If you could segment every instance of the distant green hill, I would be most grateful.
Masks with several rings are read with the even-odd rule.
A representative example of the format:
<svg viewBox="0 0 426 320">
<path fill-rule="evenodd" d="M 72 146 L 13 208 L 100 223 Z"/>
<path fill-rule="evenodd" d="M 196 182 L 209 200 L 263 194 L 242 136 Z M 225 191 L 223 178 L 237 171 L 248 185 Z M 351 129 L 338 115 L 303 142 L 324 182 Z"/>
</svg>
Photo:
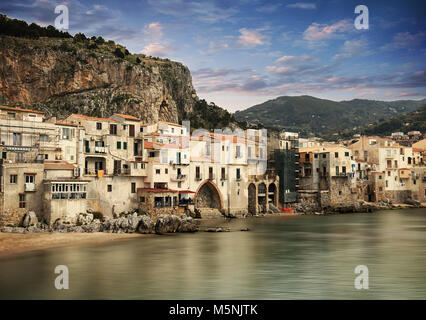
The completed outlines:
<svg viewBox="0 0 426 320">
<path fill-rule="evenodd" d="M 402 132 L 406 133 L 410 131 L 419 131 L 425 134 L 426 130 L 426 104 L 413 111 L 407 114 L 399 115 L 390 119 L 379 122 L 373 125 L 368 125 L 360 129 L 359 132 L 366 135 L 374 135 L 385 136 L 389 135 L 394 132 Z"/>
<path fill-rule="evenodd" d="M 339 102 L 303 95 L 305 96 L 283 96 L 254 106 L 242 111 L 237 111 L 234 115 L 237 120 L 242 121 L 247 121 L 253 123 L 259 123 L 267 127 L 275 127 L 281 129 L 298 131 L 303 135 L 327 136 L 347 130 L 362 127 L 366 125 L 389 119 L 397 115 L 410 112 L 422 105 L 426 103 L 426 99 L 418 101 L 413 100 L 381 101 L 356 99 L 348 101 L 343 101 Z"/>
</svg>

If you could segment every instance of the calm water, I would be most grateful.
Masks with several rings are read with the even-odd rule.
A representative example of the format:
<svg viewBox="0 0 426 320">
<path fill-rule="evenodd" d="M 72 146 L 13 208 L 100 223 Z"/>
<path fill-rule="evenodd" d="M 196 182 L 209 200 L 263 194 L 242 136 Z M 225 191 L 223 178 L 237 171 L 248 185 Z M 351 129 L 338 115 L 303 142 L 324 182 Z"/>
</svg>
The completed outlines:
<svg viewBox="0 0 426 320">
<path fill-rule="evenodd" d="M 426 299 L 426 209 L 412 209 L 410 210 L 388 211 L 371 214 L 355 214 L 324 216 L 310 216 L 259 218 L 232 221 L 227 225 L 236 231 L 245 226 L 252 228 L 250 232 L 178 234 L 126 241 L 111 244 L 50 250 L 9 259 L 0 260 L 0 299 L 7 299 L 171 299 Z M 54 288 L 54 268 L 58 265 L 67 265 L 70 271 L 70 289 L 59 291 Z M 369 268 L 369 290 L 355 290 L 354 285 L 354 267 L 362 264 Z"/>
</svg>

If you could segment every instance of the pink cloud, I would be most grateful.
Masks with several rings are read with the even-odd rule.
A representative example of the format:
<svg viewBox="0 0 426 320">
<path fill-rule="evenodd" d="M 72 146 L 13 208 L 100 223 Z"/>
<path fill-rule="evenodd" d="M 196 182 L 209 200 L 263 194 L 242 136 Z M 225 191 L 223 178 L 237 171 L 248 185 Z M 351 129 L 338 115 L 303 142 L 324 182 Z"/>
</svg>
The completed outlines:
<svg viewBox="0 0 426 320">
<path fill-rule="evenodd" d="M 249 47 L 251 47 L 265 44 L 267 43 L 266 39 L 267 37 L 256 30 L 252 30 L 245 28 L 243 28 L 238 31 L 242 34 L 238 37 L 238 42 L 244 46 Z"/>
<path fill-rule="evenodd" d="M 157 43 L 153 43 L 144 47 L 144 49 L 142 49 L 140 53 L 142 53 L 151 56 L 166 56 L 172 52 L 173 52 L 173 48 L 170 46 L 162 45 Z"/>
<path fill-rule="evenodd" d="M 303 37 L 306 40 L 322 40 L 331 38 L 338 33 L 342 33 L 348 31 L 352 28 L 352 24 L 347 20 L 343 20 L 331 25 L 323 25 L 316 23 L 311 24 L 305 31 Z"/>
</svg>

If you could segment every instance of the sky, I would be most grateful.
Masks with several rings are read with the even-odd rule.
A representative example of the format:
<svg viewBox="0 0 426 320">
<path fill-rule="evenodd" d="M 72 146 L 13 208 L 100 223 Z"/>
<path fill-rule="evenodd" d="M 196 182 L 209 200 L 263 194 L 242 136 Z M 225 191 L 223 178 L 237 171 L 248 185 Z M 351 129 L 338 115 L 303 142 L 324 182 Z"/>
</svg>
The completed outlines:
<svg viewBox="0 0 426 320">
<path fill-rule="evenodd" d="M 228 0 L 205 1 L 197 0 L 186 1 L 182 0 L 105 1 L 1 0 L 0 12 L 9 16 L 45 26 L 54 23 L 56 16 L 54 10 L 57 5 L 64 4 L 69 8 L 69 32 L 73 34 L 82 32 L 89 36 L 97 35 L 124 45 L 130 52 L 162 57 L 181 62 L 189 67 L 198 96 L 234 112 L 283 95 L 310 95 L 330 100 L 371 99 L 382 100 L 421 99 L 426 97 L 426 2 L 419 0 L 396 1 L 392 0 L 339 0 L 304 1 Z M 354 22 L 359 14 L 354 12 L 357 5 L 365 5 L 368 9 L 368 29 L 357 29 Z"/>
</svg>

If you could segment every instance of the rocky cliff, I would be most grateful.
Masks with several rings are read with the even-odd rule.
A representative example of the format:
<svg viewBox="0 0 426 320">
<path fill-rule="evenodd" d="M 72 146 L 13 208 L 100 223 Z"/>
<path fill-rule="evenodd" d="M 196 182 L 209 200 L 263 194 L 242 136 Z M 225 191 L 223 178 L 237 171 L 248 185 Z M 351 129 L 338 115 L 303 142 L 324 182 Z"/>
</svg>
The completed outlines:
<svg viewBox="0 0 426 320">
<path fill-rule="evenodd" d="M 191 113 L 197 100 L 190 73 L 187 67 L 177 62 L 131 54 L 124 48 L 110 41 L 99 43 L 89 39 L 77 42 L 75 37 L 70 39 L 48 38 L 31 39 L 11 37 L 2 35 L 0 39 L 0 104 L 27 106 L 44 111 L 49 115 L 64 117 L 72 113 L 80 113 L 95 116 L 107 117 L 116 112 L 130 114 L 141 118 L 146 122 L 162 120 L 175 122 L 181 120 L 180 115 Z"/>
</svg>

